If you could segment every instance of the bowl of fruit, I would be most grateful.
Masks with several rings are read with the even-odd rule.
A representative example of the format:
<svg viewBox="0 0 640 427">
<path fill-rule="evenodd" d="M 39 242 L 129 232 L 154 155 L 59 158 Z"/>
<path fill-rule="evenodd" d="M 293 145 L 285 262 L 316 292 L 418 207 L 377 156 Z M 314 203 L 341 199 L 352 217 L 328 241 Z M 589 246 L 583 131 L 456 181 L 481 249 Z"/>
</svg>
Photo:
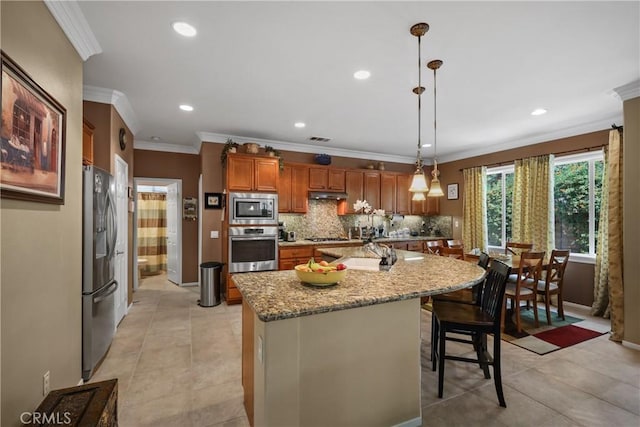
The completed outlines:
<svg viewBox="0 0 640 427">
<path fill-rule="evenodd" d="M 321 261 L 317 264 L 313 258 L 305 264 L 296 265 L 294 268 L 299 279 L 304 283 L 305 283 L 317 286 L 327 286 L 336 284 L 346 276 L 347 268 L 344 264 L 331 264 L 325 261 Z"/>
</svg>

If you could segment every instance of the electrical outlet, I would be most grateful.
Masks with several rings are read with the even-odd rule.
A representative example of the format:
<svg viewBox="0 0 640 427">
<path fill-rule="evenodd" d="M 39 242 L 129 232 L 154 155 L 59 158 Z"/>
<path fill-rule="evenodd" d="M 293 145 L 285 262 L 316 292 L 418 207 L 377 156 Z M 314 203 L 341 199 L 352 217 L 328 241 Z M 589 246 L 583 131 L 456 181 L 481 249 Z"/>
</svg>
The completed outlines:
<svg viewBox="0 0 640 427">
<path fill-rule="evenodd" d="M 50 371 L 47 371 L 43 376 L 43 396 L 47 396 L 50 391 Z"/>
</svg>

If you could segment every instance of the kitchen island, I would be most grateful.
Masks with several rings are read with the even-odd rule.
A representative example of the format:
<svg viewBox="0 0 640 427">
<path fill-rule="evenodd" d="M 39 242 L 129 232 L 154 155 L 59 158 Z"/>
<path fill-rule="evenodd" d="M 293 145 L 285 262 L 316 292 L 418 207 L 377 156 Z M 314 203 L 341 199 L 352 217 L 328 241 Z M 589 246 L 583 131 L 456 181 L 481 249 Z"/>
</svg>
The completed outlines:
<svg viewBox="0 0 640 427">
<path fill-rule="evenodd" d="M 421 425 L 420 386 L 420 297 L 441 293 L 472 286 L 483 279 L 485 272 L 478 266 L 454 259 L 398 250 L 398 262 L 388 271 L 372 271 L 350 270 L 339 284 L 327 287 L 318 287 L 302 284 L 293 270 L 239 274 L 232 277 L 243 296 L 243 383 L 247 413 L 253 426 L 347 426 L 417 426 Z M 359 258 L 374 256 L 362 248 L 342 248 L 322 248 L 332 256 Z"/>
</svg>

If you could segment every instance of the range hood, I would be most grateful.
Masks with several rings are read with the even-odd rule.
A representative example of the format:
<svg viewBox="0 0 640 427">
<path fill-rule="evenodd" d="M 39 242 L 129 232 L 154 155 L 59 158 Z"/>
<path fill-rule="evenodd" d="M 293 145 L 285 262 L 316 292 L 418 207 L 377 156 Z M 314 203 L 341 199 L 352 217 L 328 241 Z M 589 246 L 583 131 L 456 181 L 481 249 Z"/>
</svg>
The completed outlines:
<svg viewBox="0 0 640 427">
<path fill-rule="evenodd" d="M 309 199 L 324 200 L 347 200 L 347 194 L 343 192 L 333 192 L 313 191 L 309 191 Z"/>
</svg>

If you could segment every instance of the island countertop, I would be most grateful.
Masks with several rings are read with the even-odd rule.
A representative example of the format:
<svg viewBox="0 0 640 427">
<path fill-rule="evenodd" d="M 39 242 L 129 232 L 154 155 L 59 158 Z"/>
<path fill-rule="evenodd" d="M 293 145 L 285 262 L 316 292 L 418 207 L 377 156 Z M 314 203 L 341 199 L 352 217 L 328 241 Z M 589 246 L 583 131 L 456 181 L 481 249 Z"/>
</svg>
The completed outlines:
<svg viewBox="0 0 640 427">
<path fill-rule="evenodd" d="M 345 278 L 336 285 L 325 287 L 317 287 L 301 283 L 294 270 L 260 272 L 235 274 L 232 278 L 243 297 L 261 321 L 267 322 L 372 305 L 415 298 L 443 293 L 472 286 L 480 282 L 485 277 L 485 270 L 475 264 L 451 258 L 400 250 L 397 250 L 398 260 L 390 271 L 370 271 L 349 269 Z M 336 257 L 373 257 L 361 247 L 320 248 L 320 251 Z"/>
</svg>

